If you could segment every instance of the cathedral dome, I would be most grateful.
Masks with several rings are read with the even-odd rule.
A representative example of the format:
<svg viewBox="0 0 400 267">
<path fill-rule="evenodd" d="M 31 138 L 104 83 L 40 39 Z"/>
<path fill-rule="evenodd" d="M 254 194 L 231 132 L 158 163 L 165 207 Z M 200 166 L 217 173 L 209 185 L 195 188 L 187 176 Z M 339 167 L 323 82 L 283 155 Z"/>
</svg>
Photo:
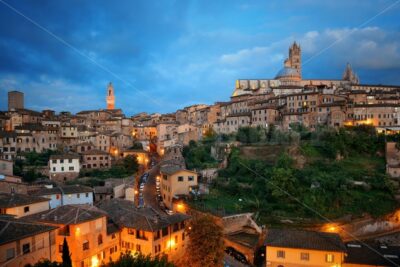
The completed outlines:
<svg viewBox="0 0 400 267">
<path fill-rule="evenodd" d="M 285 67 L 280 70 L 277 74 L 275 78 L 276 79 L 300 79 L 300 75 L 297 69 L 285 66 Z"/>
</svg>

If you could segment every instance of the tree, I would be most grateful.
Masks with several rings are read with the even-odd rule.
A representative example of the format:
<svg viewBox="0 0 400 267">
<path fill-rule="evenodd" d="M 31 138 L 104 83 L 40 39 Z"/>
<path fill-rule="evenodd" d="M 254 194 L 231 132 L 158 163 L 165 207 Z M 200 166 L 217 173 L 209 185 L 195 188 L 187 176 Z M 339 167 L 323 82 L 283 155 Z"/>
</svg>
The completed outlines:
<svg viewBox="0 0 400 267">
<path fill-rule="evenodd" d="M 205 267 L 218 266 L 222 266 L 223 262 L 224 253 L 223 230 L 221 226 L 217 224 L 214 218 L 209 215 L 200 215 L 193 218 L 190 226 L 188 246 L 185 251 L 185 256 L 183 257 L 181 266 Z"/>
<path fill-rule="evenodd" d="M 143 150 L 143 146 L 141 142 L 135 142 L 131 148 L 129 149 L 136 149 Z"/>
<path fill-rule="evenodd" d="M 110 267 L 139 267 L 143 266 L 150 267 L 174 267 L 173 263 L 168 262 L 165 256 L 161 258 L 157 257 L 153 260 L 150 255 L 145 255 L 138 253 L 136 253 L 133 255 L 129 253 L 123 253 L 120 257 L 116 262 L 111 262 L 105 266 Z"/>
<path fill-rule="evenodd" d="M 137 171 L 139 167 L 139 165 L 138 161 L 136 157 L 131 155 L 127 155 L 123 160 L 123 165 L 126 170 L 133 173 Z"/>
<path fill-rule="evenodd" d="M 213 128 L 212 126 L 211 126 L 207 128 L 204 133 L 204 137 L 210 139 L 215 139 L 216 135 L 216 133 Z"/>
<path fill-rule="evenodd" d="M 68 244 L 66 238 L 64 237 L 62 252 L 62 267 L 72 267 L 71 254 L 70 255 Z"/>
<path fill-rule="evenodd" d="M 270 124 L 272 125 L 269 125 L 268 130 L 266 134 L 267 140 L 269 142 L 271 142 L 272 139 L 275 131 L 276 129 L 275 125 L 274 124 Z"/>
<path fill-rule="evenodd" d="M 62 267 L 62 264 L 61 264 L 57 262 L 51 262 L 51 261 L 47 259 L 42 259 L 44 260 L 41 260 L 32 266 L 35 267 Z"/>
<path fill-rule="evenodd" d="M 289 196 L 286 194 L 289 194 L 293 196 L 297 191 L 296 184 L 296 180 L 294 176 L 293 177 L 293 173 L 292 169 L 288 168 L 273 168 L 271 176 L 270 181 L 272 185 L 268 184 L 268 187 L 270 187 L 272 194 L 272 196 L 278 199 L 284 199 L 288 200 Z"/>
</svg>

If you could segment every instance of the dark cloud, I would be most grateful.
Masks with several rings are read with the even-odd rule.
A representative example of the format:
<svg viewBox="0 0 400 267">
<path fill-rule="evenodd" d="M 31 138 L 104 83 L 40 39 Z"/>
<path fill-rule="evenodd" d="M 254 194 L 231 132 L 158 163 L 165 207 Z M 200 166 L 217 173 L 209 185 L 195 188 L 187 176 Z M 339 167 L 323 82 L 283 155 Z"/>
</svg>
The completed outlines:
<svg viewBox="0 0 400 267">
<path fill-rule="evenodd" d="M 399 7 L 395 7 L 358 30 L 358 25 L 392 3 L 388 0 L 355 1 L 351 0 L 328 3 L 315 0 L 299 0 L 281 3 L 277 1 L 205 1 L 78 1 L 27 0 L 7 1 L 22 13 L 58 36 L 80 51 L 83 56 L 0 3 L 0 109 L 6 109 L 6 91 L 17 88 L 25 92 L 27 106 L 35 109 L 48 108 L 76 111 L 83 109 L 104 107 L 104 95 L 108 81 L 113 81 L 116 89 L 117 105 L 129 114 L 141 111 L 158 112 L 172 111 L 190 103 L 208 103 L 229 98 L 236 78 L 272 78 L 281 66 L 281 59 L 285 57 L 289 43 L 296 39 L 302 43 L 305 58 L 311 56 L 331 43 L 338 34 L 357 28 L 354 34 L 305 66 L 305 74 L 314 77 L 340 77 L 345 62 L 351 61 L 363 80 L 372 83 L 400 83 L 398 76 L 399 67 Z"/>
</svg>

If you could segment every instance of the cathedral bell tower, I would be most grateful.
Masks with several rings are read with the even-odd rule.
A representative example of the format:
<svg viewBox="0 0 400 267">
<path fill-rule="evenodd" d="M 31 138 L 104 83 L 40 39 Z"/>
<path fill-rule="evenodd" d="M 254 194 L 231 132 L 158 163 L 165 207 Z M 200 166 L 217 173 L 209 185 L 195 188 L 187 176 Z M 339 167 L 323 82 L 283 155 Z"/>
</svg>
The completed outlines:
<svg viewBox="0 0 400 267">
<path fill-rule="evenodd" d="M 115 109 L 115 102 L 114 89 L 112 83 L 110 82 L 107 88 L 107 94 L 106 98 L 107 108 L 108 110 L 112 110 Z"/>
<path fill-rule="evenodd" d="M 289 51 L 289 57 L 288 59 L 290 67 L 296 69 L 301 77 L 301 49 L 299 45 L 295 42 L 290 46 Z"/>
</svg>

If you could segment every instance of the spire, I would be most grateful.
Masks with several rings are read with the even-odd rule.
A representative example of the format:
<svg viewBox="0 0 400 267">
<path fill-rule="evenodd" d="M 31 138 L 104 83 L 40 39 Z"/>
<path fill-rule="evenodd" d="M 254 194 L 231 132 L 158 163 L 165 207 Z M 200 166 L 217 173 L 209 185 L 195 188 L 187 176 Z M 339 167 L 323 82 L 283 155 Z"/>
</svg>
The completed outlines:
<svg viewBox="0 0 400 267">
<path fill-rule="evenodd" d="M 347 62 L 345 70 L 343 74 L 343 79 L 344 81 L 348 81 L 352 84 L 359 84 L 359 79 L 356 73 L 353 71 L 351 66 L 349 62 L 348 64 Z"/>
</svg>

